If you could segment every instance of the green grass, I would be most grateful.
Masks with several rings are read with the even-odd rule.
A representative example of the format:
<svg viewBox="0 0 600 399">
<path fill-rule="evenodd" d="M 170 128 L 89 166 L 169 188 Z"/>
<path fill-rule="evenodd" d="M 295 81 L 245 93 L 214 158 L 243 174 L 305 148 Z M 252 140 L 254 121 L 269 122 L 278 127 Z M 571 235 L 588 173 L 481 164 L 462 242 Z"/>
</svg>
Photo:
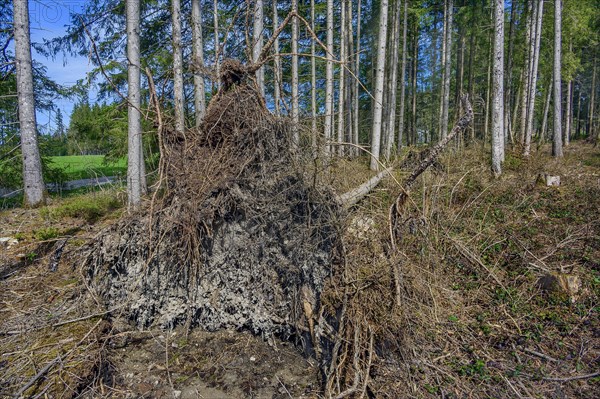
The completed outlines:
<svg viewBox="0 0 600 399">
<path fill-rule="evenodd" d="M 98 177 L 99 176 L 112 176 L 125 175 L 127 170 L 126 159 L 121 159 L 115 163 L 107 164 L 103 163 L 104 159 L 104 155 L 86 155 L 82 156 L 63 156 L 51 157 L 51 167 L 64 170 L 67 180 L 74 180 Z"/>
</svg>

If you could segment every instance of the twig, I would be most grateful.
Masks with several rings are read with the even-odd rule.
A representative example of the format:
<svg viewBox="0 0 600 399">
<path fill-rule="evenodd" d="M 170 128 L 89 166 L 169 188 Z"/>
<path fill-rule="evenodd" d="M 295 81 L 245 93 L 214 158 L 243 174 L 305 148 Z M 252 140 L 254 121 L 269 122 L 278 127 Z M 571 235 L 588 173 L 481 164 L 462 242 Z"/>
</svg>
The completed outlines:
<svg viewBox="0 0 600 399">
<path fill-rule="evenodd" d="M 521 348 L 522 351 L 528 354 L 536 356 L 552 362 L 558 362 L 560 361 L 547 355 L 543 353 L 533 350 L 526 348 Z"/>
<path fill-rule="evenodd" d="M 277 375 L 275 375 L 275 377 L 279 383 L 280 383 L 287 394 L 291 399 L 293 399 L 292 395 L 290 393 L 283 382 L 281 381 Z"/>
<path fill-rule="evenodd" d="M 561 378 L 547 377 L 542 378 L 542 379 L 547 381 L 566 382 L 576 380 L 588 379 L 600 376 L 600 371 L 598 371 L 593 373 L 582 375 Z"/>
</svg>

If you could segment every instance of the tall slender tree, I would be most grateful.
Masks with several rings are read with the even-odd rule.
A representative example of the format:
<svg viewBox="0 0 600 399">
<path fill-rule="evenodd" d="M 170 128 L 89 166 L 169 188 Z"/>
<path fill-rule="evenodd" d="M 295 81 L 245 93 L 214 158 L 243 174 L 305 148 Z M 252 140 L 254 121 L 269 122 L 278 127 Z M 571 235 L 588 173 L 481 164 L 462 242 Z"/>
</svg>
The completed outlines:
<svg viewBox="0 0 600 399">
<path fill-rule="evenodd" d="M 140 106 L 141 106 L 140 85 L 140 4 L 139 0 L 127 0 L 126 7 L 127 31 L 128 86 L 128 162 L 127 179 L 128 205 L 130 209 L 134 209 L 138 208 L 141 202 L 141 198 L 145 190 L 145 179 L 143 165 L 143 155 L 141 121 Z"/>
<path fill-rule="evenodd" d="M 375 84 L 374 108 L 371 147 L 371 157 L 370 166 L 371 170 L 379 170 L 379 162 L 381 139 L 383 108 L 383 97 L 385 64 L 388 18 L 388 0 L 381 0 L 380 7 L 379 30 L 377 46 L 377 54 Z"/>
<path fill-rule="evenodd" d="M 264 22 L 263 9 L 264 5 L 262 0 L 256 0 L 253 17 L 253 62 L 257 62 L 262 51 L 263 43 L 263 28 Z M 265 92 L 264 81 L 264 68 L 260 67 L 256 73 L 257 84 L 260 92 L 264 97 Z"/>
<path fill-rule="evenodd" d="M 45 204 L 45 188 L 42 176 L 42 170 L 38 144 L 32 66 L 28 0 L 14 0 L 13 5 L 15 56 L 17 87 L 19 121 L 20 129 L 23 170 L 24 198 L 25 205 L 29 207 L 35 207 Z"/>
<path fill-rule="evenodd" d="M 493 74 L 492 138 L 492 169 L 495 176 L 500 176 L 502 172 L 501 164 L 503 156 L 504 132 L 504 29 L 504 0 L 494 0 L 494 43 Z"/>
<path fill-rule="evenodd" d="M 292 119 L 293 123 L 292 128 L 293 141 L 296 146 L 299 142 L 299 90 L 298 61 L 298 46 L 299 34 L 298 36 L 299 25 L 298 18 L 294 17 L 292 20 L 292 83 Z M 298 13 L 298 5 L 297 0 L 292 0 L 292 10 L 294 13 Z"/>
<path fill-rule="evenodd" d="M 326 80 L 325 117 L 324 126 L 324 137 L 327 142 L 331 139 L 333 127 L 333 45 L 334 47 L 333 38 L 334 21 L 333 6 L 333 0 L 327 0 L 327 41 L 326 45 L 327 49 Z M 330 145 L 328 142 L 324 149 L 326 156 L 330 153 Z"/>
<path fill-rule="evenodd" d="M 562 35 L 562 0 L 554 0 L 555 8 L 554 31 L 554 57 L 553 70 L 554 92 L 554 115 L 553 138 L 552 155 L 556 157 L 563 157 L 562 128 L 562 108 L 561 81 L 561 57 Z"/>
<path fill-rule="evenodd" d="M 317 142 L 317 103 L 316 90 L 317 92 L 316 83 L 316 45 L 315 40 L 311 40 L 311 116 L 312 114 L 311 125 L 312 129 L 311 134 L 311 140 L 313 151 L 316 156 Z M 314 33 L 315 31 L 315 0 L 311 0 L 310 4 L 311 22 L 311 28 Z M 273 4 L 277 4 L 277 0 L 273 0 Z"/>
<path fill-rule="evenodd" d="M 181 27 L 181 9 L 180 0 L 171 0 L 172 20 L 172 32 L 173 52 L 174 96 L 175 129 L 178 134 L 183 134 L 185 129 L 184 95 L 183 68 L 182 38 Z"/>
<path fill-rule="evenodd" d="M 204 66 L 204 60 L 202 26 L 201 0 L 192 0 L 192 25 L 193 45 L 192 49 L 193 53 L 193 59 L 196 65 L 201 68 Z M 201 73 L 196 72 L 194 75 L 194 93 L 195 115 L 195 121 L 196 127 L 199 127 L 203 117 L 204 117 L 206 105 L 204 78 Z"/>
<path fill-rule="evenodd" d="M 442 120 L 441 138 L 445 139 L 448 133 L 449 113 L 450 78 L 451 74 L 452 35 L 453 25 L 453 0 L 447 0 L 447 23 L 445 43 L 445 58 L 444 83 L 443 109 Z"/>
<path fill-rule="evenodd" d="M 400 24 L 402 12 L 402 9 L 400 1 L 395 1 L 393 8 L 393 16 L 391 41 L 392 45 L 390 60 L 390 68 L 388 84 L 388 107 L 386 116 L 387 120 L 386 126 L 387 130 L 386 135 L 386 145 L 384 151 L 384 158 L 389 159 L 391 155 L 391 151 L 394 143 L 395 135 L 396 112 L 397 98 L 397 87 L 398 83 L 397 79 L 398 65 L 398 45 L 400 33 Z"/>
<path fill-rule="evenodd" d="M 402 49 L 402 57 L 400 69 L 400 94 L 399 115 L 398 130 L 397 147 L 398 153 L 402 147 L 403 134 L 404 128 L 405 105 L 406 89 L 405 76 L 406 72 L 407 50 L 407 36 L 408 14 L 408 4 L 409 0 L 404 0 L 403 9 L 403 20 Z"/>
<path fill-rule="evenodd" d="M 543 17 L 543 8 L 544 2 L 543 0 L 539 0 L 536 9 L 535 15 L 537 20 L 533 28 L 534 32 L 532 39 L 533 44 L 531 68 L 529 76 L 530 80 L 528 87 L 529 91 L 528 96 L 527 122 L 525 134 L 525 142 L 523 154 L 528 157 L 530 153 L 531 143 L 533 132 L 533 126 L 536 94 L 538 71 L 540 49 Z"/>
<path fill-rule="evenodd" d="M 274 79 L 273 86 L 274 84 L 274 98 L 275 114 L 279 116 L 281 112 L 280 110 L 281 92 L 280 88 L 281 82 L 281 61 L 279 55 L 280 50 L 279 47 L 279 39 L 280 38 L 276 37 L 273 43 L 274 60 L 273 58 L 274 67 L 273 71 Z M 272 11 L 273 31 L 277 28 L 279 24 L 278 9 L 278 2 L 274 0 L 272 2 Z"/>
<path fill-rule="evenodd" d="M 344 28 L 346 23 L 346 3 L 342 0 L 341 4 L 340 21 L 342 28 L 340 36 L 340 66 L 338 92 L 338 112 L 337 141 L 341 143 L 344 141 L 344 105 L 346 88 L 345 87 L 345 70 L 344 68 L 346 64 L 346 29 Z M 340 144 L 338 147 L 338 153 L 341 157 L 344 153 L 344 147 Z"/>
</svg>

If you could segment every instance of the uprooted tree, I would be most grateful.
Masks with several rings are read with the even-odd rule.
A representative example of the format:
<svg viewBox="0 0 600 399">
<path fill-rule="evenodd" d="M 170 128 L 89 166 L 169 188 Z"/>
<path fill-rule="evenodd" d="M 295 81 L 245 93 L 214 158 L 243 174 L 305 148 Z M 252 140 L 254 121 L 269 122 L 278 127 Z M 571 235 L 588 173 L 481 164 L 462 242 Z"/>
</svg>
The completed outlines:
<svg viewBox="0 0 600 399">
<path fill-rule="evenodd" d="M 171 328 L 177 325 L 202 328 L 211 331 L 224 328 L 249 330 L 266 338 L 298 339 L 305 351 L 319 358 L 327 390 L 337 398 L 366 391 L 375 344 L 375 332 L 346 316 L 348 293 L 339 303 L 323 305 L 321 298 L 325 291 L 344 284 L 344 254 L 341 236 L 347 206 L 356 203 L 374 187 L 388 171 L 384 171 L 357 189 L 338 197 L 326 186 L 316 184 L 312 156 L 293 143 L 290 122 L 273 117 L 251 78 L 259 64 L 246 65 L 227 59 L 220 67 L 221 88 L 209 105 L 201 127 L 184 132 L 166 131 L 159 122 L 161 155 L 160 177 L 155 194 L 145 210 L 125 217 L 88 245 L 84 265 L 84 272 L 95 295 L 113 315 L 119 315 L 140 328 L 156 327 Z M 437 155 L 443 145 L 432 151 L 417 173 L 421 173 Z M 456 129 L 463 130 L 470 121 L 463 118 Z"/>
</svg>

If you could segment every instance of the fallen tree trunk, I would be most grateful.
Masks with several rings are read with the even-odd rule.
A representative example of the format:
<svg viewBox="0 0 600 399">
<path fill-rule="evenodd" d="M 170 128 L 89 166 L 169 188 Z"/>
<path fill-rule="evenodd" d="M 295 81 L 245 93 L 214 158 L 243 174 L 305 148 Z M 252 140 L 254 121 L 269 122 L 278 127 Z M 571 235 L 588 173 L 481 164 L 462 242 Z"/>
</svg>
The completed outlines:
<svg viewBox="0 0 600 399">
<path fill-rule="evenodd" d="M 359 186 L 343 194 L 337 196 L 337 200 L 343 207 L 348 208 L 352 207 L 361 200 L 371 191 L 377 186 L 386 175 L 391 174 L 392 168 L 387 168 L 371 178 L 367 181 Z"/>
<path fill-rule="evenodd" d="M 473 120 L 473 109 L 466 95 L 461 98 L 461 102 L 464 113 L 453 128 L 446 138 L 441 141 L 430 150 L 428 154 L 405 180 L 402 185 L 403 190 L 398 196 L 392 205 L 389 210 L 389 223 L 391 246 L 395 253 L 400 222 L 406 201 L 408 198 L 411 189 L 417 178 L 430 166 L 434 163 L 441 152 L 451 140 L 455 138 L 460 132 L 464 132 Z"/>
</svg>

